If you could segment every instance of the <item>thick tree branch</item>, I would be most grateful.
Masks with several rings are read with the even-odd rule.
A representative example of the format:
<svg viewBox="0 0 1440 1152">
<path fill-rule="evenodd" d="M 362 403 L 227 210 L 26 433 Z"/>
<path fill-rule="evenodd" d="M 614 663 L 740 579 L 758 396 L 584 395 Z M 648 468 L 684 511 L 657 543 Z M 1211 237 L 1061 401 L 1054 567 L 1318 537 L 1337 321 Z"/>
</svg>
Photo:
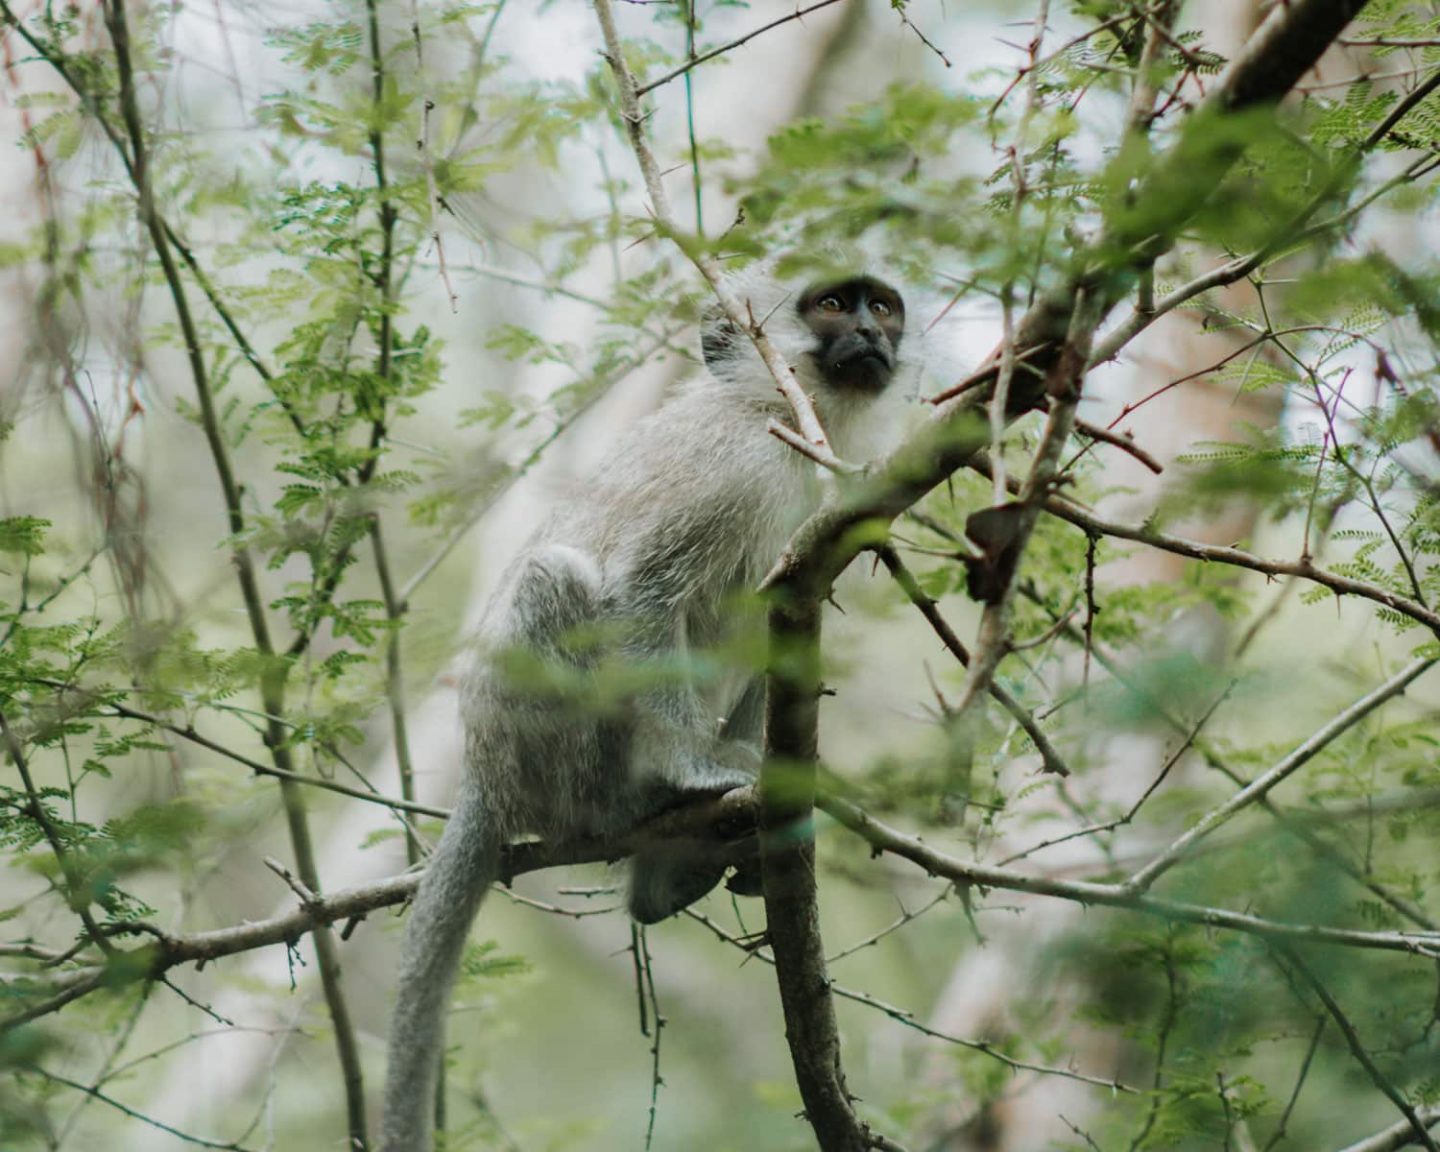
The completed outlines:
<svg viewBox="0 0 1440 1152">
<path fill-rule="evenodd" d="M 1345 1146 L 1340 1152 L 1397 1152 L 1416 1143 L 1414 1122 L 1407 1117 L 1387 1128 L 1361 1140 Z M 1416 1118 L 1429 1129 L 1440 1123 L 1440 1106 L 1427 1106 L 1415 1110 Z"/>
<path fill-rule="evenodd" d="M 877 854 L 886 852 L 914 863 L 928 874 L 971 887 L 1031 893 L 1077 903 L 1126 910 L 1161 919 L 1235 931 L 1263 939 L 1405 953 L 1440 960 L 1440 932 L 1367 931 L 1289 922 L 1130 891 L 1122 884 L 1073 880 L 990 865 L 942 852 L 919 838 L 886 825 L 849 801 L 821 794 L 815 804 L 842 825 L 865 840 Z M 51 995 L 0 1022 L 0 1033 L 58 1009 L 120 979 L 155 978 L 176 965 L 207 962 L 269 945 L 292 945 L 319 926 L 358 920 L 411 899 L 422 875 L 412 872 L 321 895 L 280 916 L 205 932 L 173 935 L 147 925 L 127 925 L 122 933 L 151 936 L 154 941 L 126 954 L 110 969 L 91 966 L 59 972 L 50 977 Z M 505 878 L 553 867 L 616 860 L 651 842 L 685 840 L 694 848 L 709 849 L 717 860 L 737 862 L 754 853 L 750 838 L 758 820 L 759 798 L 755 789 L 745 788 L 665 814 L 627 836 L 608 841 L 580 841 L 564 844 L 521 842 L 507 848 L 501 869 Z M 814 995 L 814 987 L 800 987 L 801 996 Z"/>
<path fill-rule="evenodd" d="M 153 942 L 121 955 L 111 969 L 89 966 L 54 973 L 47 986 L 57 991 L 0 1022 L 0 1033 L 55 1011 L 93 991 L 128 979 L 155 979 L 176 965 L 199 964 L 276 944 L 292 945 L 322 927 L 363 919 L 368 914 L 412 899 L 423 873 L 414 871 L 318 896 L 279 916 L 204 932 L 172 934 L 141 923 L 111 928 L 110 935 L 152 936 Z M 664 814 L 628 836 L 606 841 L 575 841 L 561 845 L 527 841 L 509 846 L 502 859 L 501 875 L 507 883 L 516 876 L 552 867 L 618 860 L 650 841 L 687 842 L 693 849 L 709 851 L 719 860 L 734 862 L 754 856 L 753 837 L 757 820 L 757 799 L 753 789 L 747 788 Z"/>
<path fill-rule="evenodd" d="M 768 936 L 771 944 L 792 1062 L 808 1119 L 824 1152 L 860 1152 L 874 1145 L 869 1130 L 854 1113 L 841 1062 L 838 1029 L 819 924 L 816 894 L 813 813 L 818 736 L 821 606 L 817 599 L 798 597 L 792 600 L 778 598 L 770 611 L 770 651 L 765 720 L 765 755 L 759 783 L 762 873 Z"/>
</svg>

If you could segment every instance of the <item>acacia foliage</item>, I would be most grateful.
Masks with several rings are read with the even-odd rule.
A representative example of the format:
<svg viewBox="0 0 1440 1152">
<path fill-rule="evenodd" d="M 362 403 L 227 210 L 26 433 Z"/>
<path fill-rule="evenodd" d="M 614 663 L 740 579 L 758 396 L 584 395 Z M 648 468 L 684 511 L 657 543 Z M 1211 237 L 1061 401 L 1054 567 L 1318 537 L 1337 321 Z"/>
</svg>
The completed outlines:
<svg viewBox="0 0 1440 1152">
<path fill-rule="evenodd" d="M 1165 308 L 1203 272 L 1233 258 L 1248 294 L 1195 293 L 1182 308 L 1237 350 L 1175 385 L 1284 398 L 1283 417 L 1192 446 L 1159 497 L 1125 525 L 1091 511 L 1113 488 L 1114 448 L 1073 449 L 1013 573 L 996 682 L 1012 700 L 952 713 L 964 670 L 939 666 L 913 705 L 935 713 L 921 735 L 876 712 L 877 755 L 834 759 L 842 790 L 867 809 L 985 865 L 1067 835 L 1092 846 L 1083 880 L 1132 880 L 1207 812 L 1311 739 L 1302 778 L 1250 802 L 1153 888 L 1178 906 L 1252 913 L 1257 930 L 1207 928 L 1202 915 L 1110 913 L 1041 958 L 1067 995 L 1022 1004 L 997 1036 L 962 1037 L 929 1077 L 875 1073 L 861 1115 L 896 1140 L 927 1138 L 941 1097 L 963 1099 L 966 1122 L 996 1111 L 1017 1089 L 1075 1072 L 1135 1092 L 1097 1090 L 1072 1132 L 1074 1147 L 1328 1146 L 1428 1114 L 1437 1101 L 1434 992 L 1436 737 L 1426 695 L 1381 700 L 1329 736 L 1322 724 L 1411 661 L 1438 658 L 1437 268 L 1433 256 L 1440 18 L 1431 4 L 1383 0 L 1364 7 L 1342 80 L 1237 116 L 1193 114 L 1225 66 L 1198 13 L 1169 27 L 1167 5 L 1093 0 L 1053 8 L 1044 37 L 1001 67 L 892 82 L 883 69 L 854 108 L 778 122 L 762 149 L 685 130 L 706 68 L 747 68 L 730 52 L 647 95 L 668 179 L 695 191 L 675 234 L 656 233 L 602 58 L 543 80 L 503 52 L 506 4 L 338 5 L 245 27 L 276 83 L 237 91 L 243 129 L 219 133 L 213 107 L 186 98 L 187 11 L 1 6 L 18 151 L 30 168 L 34 226 L 11 234 L 0 257 L 29 289 L 34 321 L 5 414 L 7 490 L 0 527 L 0 716 L 11 773 L 0 784 L 0 836 L 17 884 L 6 911 L 4 1146 L 83 1144 L 109 1129 L 163 1130 L 132 1060 L 199 1039 L 204 1002 L 164 1014 L 177 938 L 265 913 L 226 905 L 219 924 L 185 909 L 259 828 L 286 826 L 277 848 L 302 896 L 330 888 L 312 846 L 336 816 L 304 782 L 369 791 L 364 764 L 393 745 L 417 835 L 399 821 L 344 852 L 419 840 L 405 687 L 433 674 L 454 647 L 455 542 L 612 387 L 659 356 L 683 357 L 706 296 L 687 256 L 701 250 L 735 261 L 857 242 L 886 252 L 899 274 L 1002 333 L 1030 304 L 1079 281 Z M 991 478 L 961 472 L 897 525 L 892 542 L 967 640 L 978 616 L 963 594 L 975 562 L 966 519 L 996 501 Z M 346 942 L 322 931 L 313 955 L 330 1043 L 320 1047 L 334 1102 L 285 1130 L 364 1139 L 367 1012 L 340 974 Z M 1002 875 L 878 936 L 883 950 L 911 938 L 928 959 L 871 971 L 915 1010 L 1008 899 Z M 644 84 L 725 43 L 763 13 L 663 4 L 626 15 L 626 59 Z M 491 294 L 479 374 L 437 334 L 449 301 L 496 281 L 588 310 L 585 340 Z M 822 883 L 868 924 L 894 880 L 865 844 L 823 824 Z M 735 1066 L 724 1083 L 762 1097 L 747 1147 L 797 1140 L 788 1080 Z M 1178 581 L 1113 587 L 1095 570 L 1147 546 L 1194 557 Z M 1113 783 L 1114 733 L 1137 733 L 1166 747 L 1131 786 Z M 1188 527 L 1241 506 L 1254 526 L 1236 554 L 1188 538 Z M 884 31 L 926 59 L 945 21 L 899 3 Z M 1023 479 L 1040 436 L 1035 416 L 1015 422 L 991 456 Z M 1204 614 L 1233 630 L 1205 658 L 1157 639 Z M 870 649 L 905 644 L 886 624 L 908 598 L 883 585 L 860 632 Z M 245 1124 L 268 1099 L 258 1078 L 215 1143 L 251 1147 Z M 525 965 L 485 945 L 466 964 L 482 988 Z M 692 1141 L 733 1136 L 742 1120 L 704 1117 L 670 1120 Z M 490 1117 L 463 1117 L 450 1146 L 503 1141 Z M 852 1049 L 891 1024 L 858 1012 L 841 1018 Z M 1037 775 L 1036 727 L 1072 776 Z M 1370 933 L 1350 946 L 1306 939 L 1307 929 Z M 765 658 L 748 648 L 724 659 L 753 675 Z M 1087 1047 L 1073 1015 L 1119 1042 Z M 1100 325 L 1098 346 L 1127 323 L 1123 304 Z M 1278 606 L 1269 576 L 1292 581 L 1299 594 Z M 1013 868 L 1050 876 L 1041 851 Z M 584 196 L 547 196 L 580 174 Z M 1183 746 L 1193 771 L 1162 769 Z M 1134 112 L 1137 79 L 1155 98 Z"/>
</svg>

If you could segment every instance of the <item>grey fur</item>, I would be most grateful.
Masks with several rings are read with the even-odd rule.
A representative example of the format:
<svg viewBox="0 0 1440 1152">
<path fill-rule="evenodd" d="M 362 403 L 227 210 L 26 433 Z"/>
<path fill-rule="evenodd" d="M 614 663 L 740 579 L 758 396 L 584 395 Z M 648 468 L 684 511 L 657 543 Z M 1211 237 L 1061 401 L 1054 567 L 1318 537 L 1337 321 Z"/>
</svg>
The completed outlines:
<svg viewBox="0 0 1440 1152">
<path fill-rule="evenodd" d="M 550 838 L 614 835 L 694 794 L 717 793 L 752 782 L 757 765 L 764 693 L 758 681 L 742 674 L 701 684 L 682 673 L 688 656 L 722 644 L 748 617 L 734 602 L 759 582 L 819 495 L 815 466 L 765 432 L 767 418 L 787 419 L 788 410 L 747 338 L 709 324 L 705 344 L 710 371 L 623 437 L 593 477 L 549 518 L 510 569 L 482 622 L 482 658 L 463 688 L 466 767 L 455 809 L 417 894 L 406 931 L 390 1038 L 382 1140 L 383 1152 L 429 1152 L 430 1114 L 448 1000 L 472 919 L 486 890 L 497 879 L 501 845 L 527 832 Z M 834 445 L 845 458 L 865 459 L 895 404 L 831 390 L 809 353 L 816 340 L 795 308 L 798 294 L 779 288 L 764 274 L 736 285 L 813 398 Z M 641 923 L 664 919 L 705 894 L 722 878 L 720 866 L 658 847 L 638 854 L 632 865 L 629 908 Z M 678 662 L 682 671 L 606 707 L 546 687 L 553 679 L 599 696 L 612 677 L 592 674 L 601 662 L 665 662 Z"/>
</svg>

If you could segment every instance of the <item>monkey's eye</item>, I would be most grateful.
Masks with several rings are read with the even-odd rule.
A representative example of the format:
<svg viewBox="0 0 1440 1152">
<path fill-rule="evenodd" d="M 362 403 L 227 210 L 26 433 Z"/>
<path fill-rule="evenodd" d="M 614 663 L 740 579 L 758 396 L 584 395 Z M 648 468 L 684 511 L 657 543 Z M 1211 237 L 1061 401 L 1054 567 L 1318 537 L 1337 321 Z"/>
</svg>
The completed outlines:
<svg viewBox="0 0 1440 1152">
<path fill-rule="evenodd" d="M 892 309 L 889 304 L 879 300 L 875 300 L 870 303 L 870 309 L 876 316 L 887 317 L 892 314 Z"/>
<path fill-rule="evenodd" d="M 840 313 L 847 310 L 839 295 L 829 294 L 819 299 L 815 306 L 819 311 L 831 313 Z"/>
</svg>

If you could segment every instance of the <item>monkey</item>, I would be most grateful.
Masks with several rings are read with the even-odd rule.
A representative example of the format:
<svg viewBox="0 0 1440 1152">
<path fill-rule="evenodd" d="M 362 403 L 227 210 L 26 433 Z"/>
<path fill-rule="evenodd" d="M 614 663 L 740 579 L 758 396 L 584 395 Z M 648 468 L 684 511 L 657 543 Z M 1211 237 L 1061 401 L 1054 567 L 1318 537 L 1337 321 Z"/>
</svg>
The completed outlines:
<svg viewBox="0 0 1440 1152">
<path fill-rule="evenodd" d="M 624 436 L 579 491 L 543 523 L 504 576 L 481 621 L 482 655 L 462 687 L 465 769 L 453 812 L 419 887 L 405 931 L 389 1045 L 381 1144 L 384 1152 L 429 1152 L 431 1111 L 446 1009 L 469 929 L 484 894 L 500 876 L 501 848 L 517 834 L 560 840 L 618 835 L 672 806 L 753 783 L 759 770 L 764 684 L 753 672 L 736 684 L 704 682 L 684 672 L 693 656 L 721 645 L 733 629 L 735 597 L 755 588 L 821 494 L 815 465 L 766 432 L 767 418 L 785 419 L 788 408 L 746 334 L 715 313 L 702 321 L 702 352 L 708 371 Z M 899 371 L 906 308 L 899 292 L 871 275 L 854 275 L 790 293 L 763 272 L 738 290 L 812 398 L 837 452 L 849 454 L 873 445 L 891 414 L 884 403 Z M 662 846 L 641 848 L 632 859 L 627 910 L 642 925 L 661 921 L 704 896 L 722 880 L 726 865 Z M 627 667 L 642 669 L 633 693 L 605 691 Z M 754 872 L 731 882 L 743 894 L 758 894 Z M 680 674 L 646 674 L 669 663 Z"/>
</svg>

